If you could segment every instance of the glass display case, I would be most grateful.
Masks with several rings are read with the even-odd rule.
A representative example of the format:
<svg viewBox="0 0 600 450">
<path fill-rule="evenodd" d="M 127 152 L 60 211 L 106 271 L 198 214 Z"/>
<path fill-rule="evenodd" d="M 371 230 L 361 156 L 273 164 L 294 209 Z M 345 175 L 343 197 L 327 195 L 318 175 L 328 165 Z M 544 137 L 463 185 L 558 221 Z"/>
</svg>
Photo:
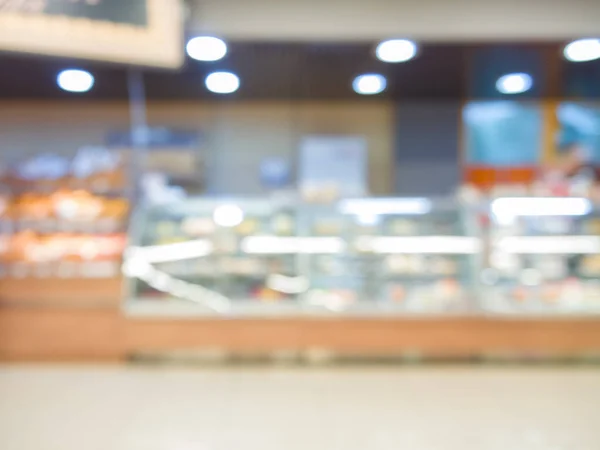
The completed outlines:
<svg viewBox="0 0 600 450">
<path fill-rule="evenodd" d="M 163 315 L 180 314 L 279 315 L 354 314 L 463 313 L 472 309 L 475 286 L 480 265 L 481 241 L 478 235 L 477 216 L 455 202 L 420 198 L 378 198 L 348 199 L 325 205 L 286 199 L 261 198 L 257 199 L 192 199 L 165 206 L 142 207 L 133 218 L 130 246 L 126 253 L 123 269 L 128 278 L 126 312 Z"/>
<path fill-rule="evenodd" d="M 482 285 L 480 299 L 483 310 L 488 312 L 521 315 L 552 314 L 556 315 L 583 314 L 600 314 L 600 209 L 587 199 L 570 197 L 556 198 L 537 198 L 515 197 L 494 199 L 490 204 L 489 238 L 480 279 Z"/>
</svg>

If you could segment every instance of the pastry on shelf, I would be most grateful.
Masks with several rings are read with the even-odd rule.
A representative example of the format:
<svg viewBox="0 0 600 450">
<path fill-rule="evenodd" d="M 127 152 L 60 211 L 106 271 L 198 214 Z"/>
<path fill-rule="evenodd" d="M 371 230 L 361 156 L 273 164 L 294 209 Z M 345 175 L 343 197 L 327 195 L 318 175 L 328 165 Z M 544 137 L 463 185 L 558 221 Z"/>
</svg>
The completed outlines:
<svg viewBox="0 0 600 450">
<path fill-rule="evenodd" d="M 315 235 L 322 236 L 339 236 L 342 232 L 343 227 L 341 222 L 337 219 L 327 219 L 325 220 L 320 220 L 315 223 L 313 229 Z"/>
<path fill-rule="evenodd" d="M 528 299 L 529 295 L 529 292 L 527 288 L 520 286 L 516 286 L 512 291 L 511 295 L 514 300 L 520 303 L 524 302 Z"/>
<path fill-rule="evenodd" d="M 255 234 L 258 232 L 260 225 L 257 219 L 244 219 L 239 225 L 234 228 L 237 234 L 245 236 Z"/>
<path fill-rule="evenodd" d="M 446 257 L 434 257 L 429 260 L 428 266 L 431 273 L 437 275 L 445 276 L 449 276 L 456 275 L 458 271 L 458 265 L 456 261 L 450 258 Z"/>
<path fill-rule="evenodd" d="M 407 294 L 406 290 L 404 286 L 400 284 L 393 284 L 389 287 L 388 294 L 390 300 L 396 303 L 401 303 L 405 301 Z"/>
<path fill-rule="evenodd" d="M 410 272 L 410 266 L 411 268 L 410 259 L 411 257 L 408 255 L 391 255 L 386 258 L 385 263 L 386 270 L 393 274 L 405 274 Z"/>
<path fill-rule="evenodd" d="M 418 222 L 414 220 L 406 219 L 396 219 L 389 222 L 388 228 L 390 233 L 394 235 L 406 236 L 419 235 Z"/>
<path fill-rule="evenodd" d="M 583 258 L 581 264 L 580 269 L 581 275 L 588 276 L 592 276 L 596 277 L 600 276 L 600 255 L 588 255 Z"/>
<path fill-rule="evenodd" d="M 183 220 L 181 227 L 183 232 L 190 236 L 204 236 L 209 235 L 215 232 L 216 226 L 214 222 L 211 218 L 207 217 L 190 217 Z"/>
<path fill-rule="evenodd" d="M 287 236 L 291 235 L 294 231 L 295 226 L 293 218 L 289 215 L 285 214 L 279 214 L 273 218 L 272 223 L 272 228 L 274 233 L 278 235 Z"/>
<path fill-rule="evenodd" d="M 104 209 L 104 203 L 102 199 L 93 195 L 86 191 L 81 190 L 75 191 L 58 191 L 51 196 L 51 200 L 53 212 L 56 218 L 60 220 L 73 221 L 94 221 L 100 217 Z"/>
<path fill-rule="evenodd" d="M 540 298 L 544 303 L 553 304 L 557 303 L 560 299 L 561 295 L 561 285 L 557 283 L 549 283 L 541 286 Z"/>
</svg>

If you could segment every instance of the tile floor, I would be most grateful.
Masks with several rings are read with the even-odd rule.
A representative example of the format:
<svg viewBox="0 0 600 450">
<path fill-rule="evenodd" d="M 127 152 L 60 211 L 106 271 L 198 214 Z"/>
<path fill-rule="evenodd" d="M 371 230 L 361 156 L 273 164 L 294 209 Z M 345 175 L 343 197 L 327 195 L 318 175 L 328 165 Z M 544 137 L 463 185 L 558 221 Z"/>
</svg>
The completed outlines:
<svg viewBox="0 0 600 450">
<path fill-rule="evenodd" d="M 0 450 L 7 450 L 377 450 L 600 450 L 600 370 L 592 368 L 566 369 L 542 368 L 397 367 L 393 368 L 335 369 L 251 368 L 215 369 L 133 367 L 45 366 L 0 366 Z"/>
</svg>

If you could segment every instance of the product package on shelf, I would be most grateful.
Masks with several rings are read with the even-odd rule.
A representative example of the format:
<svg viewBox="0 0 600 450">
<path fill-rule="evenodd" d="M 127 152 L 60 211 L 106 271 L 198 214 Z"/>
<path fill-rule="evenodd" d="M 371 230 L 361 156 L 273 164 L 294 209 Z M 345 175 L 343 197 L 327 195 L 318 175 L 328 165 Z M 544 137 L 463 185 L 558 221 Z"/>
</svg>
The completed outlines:
<svg viewBox="0 0 600 450">
<path fill-rule="evenodd" d="M 15 193 L 24 192 L 34 192 L 49 193 L 62 189 L 80 189 L 99 194 L 116 193 L 124 192 L 128 188 L 126 163 L 117 153 L 98 147 L 86 147 L 78 151 L 73 158 L 51 154 L 42 154 L 13 164 L 4 170 L 0 183 L 8 190 Z"/>
</svg>

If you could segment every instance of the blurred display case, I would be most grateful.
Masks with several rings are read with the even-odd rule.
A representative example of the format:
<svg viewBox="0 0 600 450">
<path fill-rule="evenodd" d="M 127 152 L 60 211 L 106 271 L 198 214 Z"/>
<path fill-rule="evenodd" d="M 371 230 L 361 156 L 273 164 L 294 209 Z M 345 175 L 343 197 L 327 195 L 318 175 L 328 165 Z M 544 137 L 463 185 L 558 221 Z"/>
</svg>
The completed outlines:
<svg viewBox="0 0 600 450">
<path fill-rule="evenodd" d="M 126 311 L 131 313 L 165 315 L 196 315 L 216 314 L 249 316 L 343 314 L 358 316 L 421 313 L 463 313 L 471 311 L 480 264 L 481 244 L 478 229 L 478 216 L 456 202 L 419 198 L 379 198 L 347 199 L 331 204 L 306 203 L 288 199 L 263 198 L 259 199 L 192 199 L 164 206 L 141 207 L 132 221 L 130 244 L 123 267 L 127 280 Z"/>
<path fill-rule="evenodd" d="M 486 312 L 519 315 L 591 315 L 600 313 L 600 209 L 586 198 L 566 197 L 509 197 L 492 200 L 489 209 L 490 217 L 486 250 L 483 260 L 484 264 L 480 274 L 481 291 L 479 298 L 482 309 Z"/>
</svg>

